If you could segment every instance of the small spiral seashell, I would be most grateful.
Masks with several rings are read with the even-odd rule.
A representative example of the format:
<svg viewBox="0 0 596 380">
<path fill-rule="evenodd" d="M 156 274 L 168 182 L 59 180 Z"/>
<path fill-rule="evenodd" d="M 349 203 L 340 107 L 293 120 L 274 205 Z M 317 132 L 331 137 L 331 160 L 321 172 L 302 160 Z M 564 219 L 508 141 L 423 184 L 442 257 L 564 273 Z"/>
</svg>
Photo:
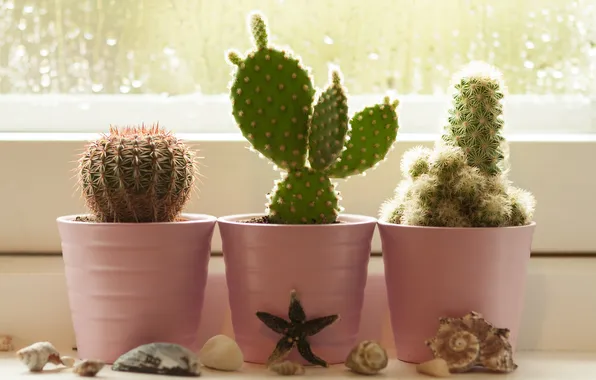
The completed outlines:
<svg viewBox="0 0 596 380">
<path fill-rule="evenodd" d="M 48 362 L 56 365 L 65 365 L 61 358 L 59 353 L 53 345 L 49 342 L 38 342 L 17 351 L 16 356 L 28 367 L 30 371 L 35 372 L 41 371 Z"/>
<path fill-rule="evenodd" d="M 4 352 L 13 351 L 14 348 L 12 342 L 12 337 L 8 335 L 0 335 L 0 352 Z"/>
<path fill-rule="evenodd" d="M 93 377 L 104 367 L 105 363 L 101 361 L 95 360 L 84 360 L 75 367 L 73 371 L 76 375 L 77 374 L 82 377 Z"/>
<path fill-rule="evenodd" d="M 269 365 L 269 369 L 278 374 L 283 376 L 300 375 L 304 375 L 305 371 L 304 367 L 300 364 L 287 360 L 285 360 L 280 362 L 276 362 Z"/>
<path fill-rule="evenodd" d="M 440 325 L 436 336 L 425 342 L 431 349 L 435 357 L 444 359 L 447 363 L 451 372 L 464 372 L 476 366 L 482 367 L 494 372 L 507 373 L 514 371 L 518 367 L 513 360 L 513 351 L 509 340 L 510 330 L 506 328 L 498 328 L 484 319 L 480 313 L 473 311 L 460 318 L 440 318 Z"/>
<path fill-rule="evenodd" d="M 360 374 L 373 375 L 379 372 L 388 366 L 388 356 L 386 351 L 377 341 L 366 340 L 361 342 L 351 350 L 346 360 L 345 365 L 353 371 Z"/>
<path fill-rule="evenodd" d="M 451 324 L 449 319 L 441 320 L 440 328 L 435 337 L 427 342 L 433 353 L 436 358 L 443 358 L 447 363 L 451 372 L 465 372 L 472 368 L 477 362 L 480 352 L 480 343 L 477 336 L 459 324 Z"/>
</svg>

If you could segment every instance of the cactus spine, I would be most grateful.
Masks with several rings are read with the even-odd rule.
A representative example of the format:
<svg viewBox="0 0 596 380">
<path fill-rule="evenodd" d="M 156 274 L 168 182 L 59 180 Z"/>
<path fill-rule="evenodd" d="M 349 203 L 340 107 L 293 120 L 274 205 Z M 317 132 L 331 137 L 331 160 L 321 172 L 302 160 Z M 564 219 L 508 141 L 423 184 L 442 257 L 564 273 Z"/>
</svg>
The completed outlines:
<svg viewBox="0 0 596 380">
<path fill-rule="evenodd" d="M 507 178 L 506 161 L 506 141 L 502 134 L 503 123 L 502 114 L 503 85 L 500 74 L 493 66 L 480 62 L 472 62 L 454 77 L 454 92 L 447 125 L 441 138 L 432 149 L 416 147 L 405 153 L 401 162 L 401 170 L 404 178 L 397 187 L 393 198 L 383 204 L 380 211 L 380 219 L 396 224 L 447 227 L 495 227 L 528 225 L 532 220 L 536 200 L 531 193 L 513 186 Z"/>
<path fill-rule="evenodd" d="M 93 213 L 96 221 L 120 223 L 129 222 L 141 223 L 150 222 L 171 222 L 175 220 L 189 199 L 193 189 L 197 167 L 195 161 L 194 153 L 172 134 L 156 125 L 149 127 L 143 125 L 123 128 L 110 127 L 109 133 L 88 144 L 79 161 L 78 170 L 80 187 L 87 206 Z"/>
<path fill-rule="evenodd" d="M 270 222 L 284 224 L 312 224 L 335 223 L 341 208 L 338 204 L 340 198 L 330 178 L 344 178 L 365 172 L 383 160 L 395 141 L 398 129 L 398 120 L 396 110 L 399 101 L 385 98 L 383 103 L 370 106 L 357 113 L 350 119 L 348 115 L 347 95 L 339 70 L 330 70 L 328 83 L 322 91 L 316 91 L 309 71 L 291 51 L 269 46 L 266 20 L 260 13 L 254 12 L 248 17 L 254 46 L 243 58 L 239 52 L 231 50 L 227 53 L 228 60 L 235 68 L 234 78 L 230 86 L 234 117 L 243 135 L 255 149 L 285 172 L 281 180 L 277 181 L 268 197 L 267 211 Z"/>
</svg>

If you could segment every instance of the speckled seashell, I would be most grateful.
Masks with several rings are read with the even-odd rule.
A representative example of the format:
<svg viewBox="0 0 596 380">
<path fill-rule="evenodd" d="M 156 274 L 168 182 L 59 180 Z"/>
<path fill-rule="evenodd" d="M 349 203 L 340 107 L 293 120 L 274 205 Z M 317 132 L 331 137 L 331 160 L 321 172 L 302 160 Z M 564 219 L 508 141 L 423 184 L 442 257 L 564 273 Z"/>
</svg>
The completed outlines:
<svg viewBox="0 0 596 380">
<path fill-rule="evenodd" d="M 76 375 L 77 374 L 82 377 L 93 377 L 104 367 L 105 363 L 101 361 L 97 360 L 84 360 L 75 367 L 73 371 Z"/>
<path fill-rule="evenodd" d="M 435 357 L 445 359 L 451 372 L 465 372 L 473 367 L 478 366 L 494 372 L 508 373 L 514 371 L 518 366 L 514 363 L 512 346 L 508 340 L 510 333 L 509 329 L 496 327 L 484 319 L 481 314 L 473 311 L 460 318 L 441 318 L 439 330 L 434 338 L 425 342 L 431 349 Z M 456 347 L 460 347 L 459 352 Z"/>
<path fill-rule="evenodd" d="M 35 372 L 41 371 L 48 362 L 56 365 L 61 365 L 70 366 L 67 364 L 71 364 L 67 359 L 67 363 L 64 363 L 55 347 L 49 342 L 38 342 L 17 351 L 16 356 L 28 367 L 30 371 Z"/>
<path fill-rule="evenodd" d="M 351 350 L 346 360 L 345 365 L 353 371 L 360 374 L 373 375 L 387 367 L 388 363 L 388 356 L 386 351 L 377 341 L 366 340 L 361 342 Z"/>
<path fill-rule="evenodd" d="M 156 374 L 174 376 L 192 376 L 197 377 L 201 375 L 200 362 L 196 354 L 190 350 L 180 345 L 171 343 L 161 342 L 156 342 L 139 346 L 121 355 L 113 364 L 111 368 L 113 371 L 132 372 L 150 374 Z"/>
<path fill-rule="evenodd" d="M 275 362 L 269 365 L 269 369 L 278 374 L 283 376 L 300 375 L 304 375 L 305 371 L 304 367 L 300 364 L 287 360 L 279 362 Z"/>
<path fill-rule="evenodd" d="M 12 337 L 8 335 L 0 335 L 0 351 L 4 352 L 13 351 L 14 349 L 12 342 Z"/>
<path fill-rule="evenodd" d="M 430 348 L 435 358 L 441 358 L 446 361 L 451 372 L 466 372 L 476 365 L 478 359 L 480 354 L 480 342 L 477 337 L 460 319 L 446 318 L 441 318 L 439 328 L 435 337 L 425 342 Z"/>
</svg>

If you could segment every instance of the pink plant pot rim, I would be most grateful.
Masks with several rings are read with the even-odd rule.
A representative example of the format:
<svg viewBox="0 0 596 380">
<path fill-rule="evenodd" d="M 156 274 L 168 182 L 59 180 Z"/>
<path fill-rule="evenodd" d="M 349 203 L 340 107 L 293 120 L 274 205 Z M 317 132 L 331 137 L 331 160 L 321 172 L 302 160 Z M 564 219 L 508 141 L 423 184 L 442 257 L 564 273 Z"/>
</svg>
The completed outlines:
<svg viewBox="0 0 596 380">
<path fill-rule="evenodd" d="M 535 220 L 528 224 L 519 226 L 495 227 L 448 227 L 426 226 L 407 225 L 391 223 L 386 221 L 378 220 L 377 222 L 379 226 L 387 227 L 417 229 L 436 230 L 449 231 L 468 231 L 472 230 L 479 231 L 487 231 L 509 229 L 524 229 L 537 226 Z"/>
<path fill-rule="evenodd" d="M 206 223 L 210 223 L 217 221 L 217 217 L 208 214 L 186 213 L 181 213 L 180 217 L 187 219 L 173 222 L 163 222 L 141 223 L 135 223 L 131 222 L 127 223 L 95 222 L 76 221 L 76 217 L 87 217 L 92 215 L 90 214 L 77 214 L 61 216 L 56 219 L 58 223 L 68 223 L 80 225 L 86 225 L 103 226 L 104 228 L 107 226 L 119 226 L 126 225 L 130 226 L 134 225 L 140 228 L 144 226 L 151 225 L 184 224 Z"/>
<path fill-rule="evenodd" d="M 218 223 L 227 224 L 231 224 L 254 227 L 255 228 L 290 228 L 294 229 L 299 228 L 303 229 L 314 228 L 341 228 L 347 225 L 361 225 L 373 223 L 377 223 L 377 219 L 371 216 L 355 214 L 341 214 L 338 216 L 338 220 L 344 223 L 322 224 L 277 224 L 255 223 L 242 222 L 245 220 L 267 216 L 263 213 L 249 213 L 247 214 L 237 214 L 219 217 L 218 219 Z"/>
</svg>

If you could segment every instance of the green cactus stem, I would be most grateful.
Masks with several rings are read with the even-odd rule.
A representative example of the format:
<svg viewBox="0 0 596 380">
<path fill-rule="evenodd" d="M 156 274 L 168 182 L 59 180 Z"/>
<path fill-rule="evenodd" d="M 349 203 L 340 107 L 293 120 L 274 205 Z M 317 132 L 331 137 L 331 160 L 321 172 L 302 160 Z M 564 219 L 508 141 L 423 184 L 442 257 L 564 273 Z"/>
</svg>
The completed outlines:
<svg viewBox="0 0 596 380">
<path fill-rule="evenodd" d="M 506 140 L 503 136 L 502 102 L 504 89 L 500 73 L 492 66 L 479 62 L 473 62 L 454 77 L 453 105 L 449 111 L 448 124 L 441 139 L 433 148 L 415 147 L 404 154 L 401 163 L 403 179 L 396 188 L 393 198 L 383 204 L 380 211 L 380 219 L 396 224 L 443 227 L 500 227 L 525 225 L 531 223 L 535 206 L 535 199 L 531 193 L 513 186 L 507 178 L 505 163 Z"/>
<path fill-rule="evenodd" d="M 342 83 L 342 77 L 339 69 L 330 69 L 328 85 L 319 93 L 314 86 L 310 71 L 290 50 L 273 47 L 269 43 L 267 22 L 259 12 L 253 12 L 249 17 L 249 27 L 254 47 L 243 56 L 234 50 L 227 51 L 227 60 L 235 69 L 234 78 L 230 86 L 230 94 L 233 106 L 233 115 L 244 137 L 249 141 L 253 148 L 285 172 L 281 180 L 276 182 L 268 198 L 267 211 L 270 222 L 284 224 L 322 224 L 335 223 L 342 209 L 339 205 L 340 196 L 330 178 L 344 178 L 363 173 L 379 164 L 391 149 L 399 129 L 397 111 L 398 101 L 385 98 L 382 103 L 367 107 L 349 119 L 348 115 L 347 92 Z"/>
<path fill-rule="evenodd" d="M 329 177 L 318 171 L 307 168 L 290 172 L 284 179 L 275 183 L 274 191 L 271 197 L 268 211 L 271 219 L 289 224 L 322 224 L 334 222 L 340 210 L 338 206 L 339 195 Z"/>
<path fill-rule="evenodd" d="M 143 125 L 123 128 L 111 127 L 108 133 L 89 143 L 80 158 L 78 168 L 79 182 L 87 207 L 93 212 L 95 221 L 121 223 L 171 222 L 176 219 L 189 199 L 193 189 L 197 169 L 194 153 L 170 132 L 163 129 L 156 125 L 149 127 Z"/>
</svg>

